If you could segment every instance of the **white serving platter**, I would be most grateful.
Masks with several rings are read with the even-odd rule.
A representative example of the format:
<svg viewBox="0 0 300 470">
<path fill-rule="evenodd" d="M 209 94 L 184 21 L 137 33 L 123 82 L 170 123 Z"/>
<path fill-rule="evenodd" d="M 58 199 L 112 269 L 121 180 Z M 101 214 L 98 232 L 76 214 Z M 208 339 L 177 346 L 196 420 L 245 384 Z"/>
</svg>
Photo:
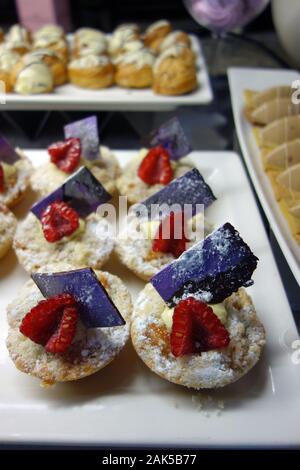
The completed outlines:
<svg viewBox="0 0 300 470">
<path fill-rule="evenodd" d="M 2 106 L 3 111 L 12 110 L 60 110 L 64 111 L 69 110 L 86 111 L 90 110 L 147 111 L 165 111 L 172 110 L 179 106 L 207 104 L 212 101 L 213 97 L 208 72 L 201 45 L 196 36 L 191 36 L 193 50 L 195 51 L 196 56 L 197 76 L 199 84 L 199 88 L 190 94 L 179 96 L 166 96 L 154 94 L 151 89 L 133 90 L 135 89 L 127 89 L 116 86 L 102 90 L 89 90 L 77 87 L 70 84 L 66 84 L 55 88 L 53 93 L 34 95 L 21 95 L 14 93 L 9 93 L 0 96 L 5 102 Z"/>
<path fill-rule="evenodd" d="M 135 354 L 130 344 L 112 364 L 93 376 L 73 383 L 61 384 L 49 389 L 41 389 L 38 380 L 17 371 L 9 358 L 5 345 L 7 327 L 5 311 L 7 303 L 17 295 L 20 287 L 29 278 L 18 264 L 12 251 L 1 261 L 0 274 L 0 367 L 1 376 L 0 399 L 0 443 L 13 443 L 80 444 L 110 446 L 195 446 L 199 447 L 300 446 L 300 365 L 293 364 L 291 355 L 293 351 L 286 345 L 287 339 L 297 337 L 295 325 L 251 190 L 242 165 L 237 154 L 230 152 L 193 152 L 190 158 L 199 169 L 212 188 L 218 199 L 207 211 L 206 216 L 217 227 L 228 220 L 238 229 L 260 260 L 254 275 L 255 284 L 249 289 L 267 332 L 267 343 L 262 360 L 245 378 L 224 389 L 199 393 L 168 383 L 151 372 Z M 116 259 L 112 259 L 106 268 L 119 275 L 130 289 L 134 298 L 144 284 L 119 264 Z M 48 159 L 45 151 L 34 150 L 25 152 L 36 166 Z M 19 217 L 24 216 L 33 200 L 32 196 L 16 210 Z M 116 153 L 123 166 L 135 152 L 121 151 Z M 224 409 L 220 411 L 218 404 L 224 400 Z M 205 408 L 200 410 L 201 402 Z"/>
<path fill-rule="evenodd" d="M 253 132 L 253 127 L 246 119 L 244 115 L 244 98 L 243 94 L 245 89 L 258 90 L 262 90 L 270 87 L 282 85 L 291 85 L 293 81 L 300 78 L 300 76 L 296 71 L 284 70 L 245 68 L 229 68 L 228 74 L 233 112 L 238 138 L 247 167 L 258 196 L 270 225 L 275 236 L 294 276 L 300 286 L 300 247 L 292 236 L 288 225 L 276 201 L 269 179 L 264 171 L 260 154 Z"/>
</svg>

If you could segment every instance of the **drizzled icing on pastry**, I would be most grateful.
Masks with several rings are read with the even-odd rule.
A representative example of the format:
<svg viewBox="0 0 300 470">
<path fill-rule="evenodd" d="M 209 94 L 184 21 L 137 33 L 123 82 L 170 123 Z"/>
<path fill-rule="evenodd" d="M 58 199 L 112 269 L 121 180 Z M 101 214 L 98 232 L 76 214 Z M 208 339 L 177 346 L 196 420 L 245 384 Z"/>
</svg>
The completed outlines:
<svg viewBox="0 0 300 470">
<path fill-rule="evenodd" d="M 100 42 L 98 39 L 93 39 L 84 37 L 79 39 L 78 43 L 79 55 L 82 56 L 90 55 L 92 54 L 99 55 L 103 54 L 106 50 L 106 42 L 101 40 Z"/>
<path fill-rule="evenodd" d="M 7 71 L 5 72 L 10 72 L 12 68 L 17 62 L 19 60 L 20 56 L 19 54 L 13 51 L 9 50 L 3 50 L 5 51 L 1 52 L 0 59 L 0 70 Z"/>
<path fill-rule="evenodd" d="M 50 70 L 48 66 L 42 62 L 35 62 L 29 64 L 22 69 L 18 75 L 15 86 L 15 91 L 21 94 L 33 94 L 42 93 L 52 88 L 53 86 L 53 78 Z"/>
<path fill-rule="evenodd" d="M 115 29 L 114 33 L 118 31 L 125 30 L 130 30 L 136 32 L 140 31 L 139 30 L 139 26 L 135 23 L 125 23 L 120 25 Z"/>
<path fill-rule="evenodd" d="M 87 55 L 71 61 L 69 65 L 70 68 L 86 68 L 93 67 L 102 66 L 106 65 L 110 63 L 110 59 L 106 56 L 102 55 L 103 56 L 91 55 Z"/>
<path fill-rule="evenodd" d="M 114 61 L 115 64 L 134 64 L 138 67 L 136 68 L 141 68 L 148 65 L 148 66 L 152 66 L 154 62 L 155 58 L 153 54 L 147 49 L 140 49 L 142 50 L 133 51 L 117 57 Z"/>
<path fill-rule="evenodd" d="M 138 40 L 130 40 L 123 45 L 123 49 L 124 53 L 134 52 L 140 50 L 144 48 L 144 45 L 142 41 Z"/>
<path fill-rule="evenodd" d="M 107 41 L 105 34 L 100 31 L 96 30 L 92 28 L 80 28 L 75 34 L 75 36 L 76 40 L 81 41 L 79 40 L 84 40 L 88 41 L 89 40 L 93 40 L 102 41 L 106 43 Z"/>
<path fill-rule="evenodd" d="M 50 37 L 63 38 L 64 34 L 63 28 L 61 26 L 54 24 L 50 24 L 42 27 L 37 31 L 34 34 L 34 39 L 37 39 L 46 36 Z"/>
<path fill-rule="evenodd" d="M 183 34 L 185 34 L 182 31 L 178 30 L 171 32 L 165 37 L 161 43 L 160 48 L 161 51 L 163 51 L 166 49 L 167 49 L 178 42 L 178 38 Z"/>
<path fill-rule="evenodd" d="M 176 58 L 177 57 L 182 53 L 184 49 L 187 49 L 187 46 L 181 43 L 177 43 L 179 44 L 175 44 L 162 52 L 156 60 L 154 66 L 154 70 L 156 71 L 159 67 L 163 60 L 170 57 Z"/>
<path fill-rule="evenodd" d="M 22 57 L 22 59 L 25 65 L 27 65 L 34 62 L 41 61 L 45 56 L 49 56 L 54 57 L 60 60 L 60 58 L 58 54 L 54 51 L 50 49 L 40 49 L 38 50 L 32 51 L 26 54 Z"/>
<path fill-rule="evenodd" d="M 148 34 L 152 33 L 156 29 L 166 26 L 170 26 L 170 25 L 169 21 L 165 20 L 160 20 L 150 25 L 146 30 L 146 34 Z"/>
<path fill-rule="evenodd" d="M 124 44 L 129 41 L 135 39 L 136 33 L 134 30 L 130 29 L 120 29 L 115 31 L 110 41 L 109 45 L 109 49 L 111 53 L 114 53 L 123 48 Z"/>
<path fill-rule="evenodd" d="M 7 36 L 7 41 L 10 42 L 27 43 L 28 41 L 28 33 L 26 29 L 21 26 L 17 24 L 15 25 L 13 25 L 10 29 Z"/>
<path fill-rule="evenodd" d="M 37 48 L 46 48 L 50 46 L 55 44 L 58 48 L 64 48 L 66 44 L 65 45 L 65 41 L 57 36 L 53 35 L 43 35 L 45 36 L 38 37 L 34 42 L 34 47 Z"/>
</svg>

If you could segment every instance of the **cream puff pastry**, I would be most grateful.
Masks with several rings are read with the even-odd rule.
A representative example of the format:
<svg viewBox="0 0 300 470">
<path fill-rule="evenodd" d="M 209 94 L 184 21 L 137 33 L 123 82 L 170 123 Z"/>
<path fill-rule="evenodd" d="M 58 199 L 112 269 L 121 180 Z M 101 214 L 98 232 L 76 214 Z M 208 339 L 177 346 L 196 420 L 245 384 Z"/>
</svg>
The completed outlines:
<svg viewBox="0 0 300 470">
<path fill-rule="evenodd" d="M 11 50 L 3 49 L 1 49 L 0 54 L 0 79 L 5 85 L 5 91 L 9 93 L 12 89 L 11 71 L 19 60 L 21 56 L 18 53 Z"/>
<path fill-rule="evenodd" d="M 144 36 L 144 42 L 146 47 L 148 47 L 157 53 L 159 51 L 160 45 L 163 40 L 171 31 L 172 27 L 169 21 L 165 20 L 160 20 L 150 25 L 146 30 Z"/>
<path fill-rule="evenodd" d="M 106 88 L 110 86 L 114 83 L 114 67 L 108 57 L 106 56 L 89 55 L 72 60 L 69 64 L 68 69 L 69 79 L 72 84 L 83 88 L 96 89 Z"/>
<path fill-rule="evenodd" d="M 136 29 L 129 25 L 129 26 L 119 28 L 115 30 L 109 42 L 108 49 L 109 54 L 114 57 L 115 56 L 119 54 L 122 50 L 126 42 L 138 40 L 140 39 L 140 35 Z"/>
<path fill-rule="evenodd" d="M 151 86 L 152 82 L 152 68 L 155 58 L 149 49 L 141 49 L 117 57 L 114 62 L 116 68 L 115 81 L 119 86 L 127 88 L 146 88 Z"/>
<path fill-rule="evenodd" d="M 11 73 L 11 82 L 15 83 L 20 72 L 22 70 L 28 65 L 35 62 L 42 62 L 47 65 L 50 69 L 53 76 L 54 86 L 58 86 L 64 84 L 67 80 L 67 71 L 66 66 L 62 59 L 57 53 L 50 49 L 37 49 L 39 50 L 32 51 L 22 56 L 18 62 L 13 66 Z"/>
<path fill-rule="evenodd" d="M 197 88 L 198 84 L 196 70 L 194 62 L 193 52 L 187 47 L 180 44 L 177 44 L 165 50 L 156 60 L 153 69 L 153 84 L 152 88 L 155 93 L 166 95 L 180 95 L 188 93 Z"/>
<path fill-rule="evenodd" d="M 54 83 L 53 76 L 50 67 L 44 63 L 40 61 L 36 61 L 24 66 L 19 72 L 16 78 L 14 85 L 14 91 L 17 93 L 26 95 L 29 94 L 34 94 L 49 93 L 53 91 Z"/>
</svg>

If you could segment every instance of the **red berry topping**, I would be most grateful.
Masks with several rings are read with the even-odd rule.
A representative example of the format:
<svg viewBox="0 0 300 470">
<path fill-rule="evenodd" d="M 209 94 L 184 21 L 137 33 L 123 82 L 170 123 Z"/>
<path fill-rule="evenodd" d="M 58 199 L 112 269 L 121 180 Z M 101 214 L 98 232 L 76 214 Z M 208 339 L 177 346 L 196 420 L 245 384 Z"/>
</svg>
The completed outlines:
<svg viewBox="0 0 300 470">
<path fill-rule="evenodd" d="M 58 241 L 65 236 L 70 236 L 79 226 L 79 217 L 76 211 L 72 208 L 66 203 L 61 201 L 56 201 L 49 205 L 44 211 L 41 216 L 41 222 L 44 235 L 47 241 L 51 243 Z"/>
<path fill-rule="evenodd" d="M 35 343 L 43 345 L 48 352 L 57 353 L 62 353 L 66 351 L 70 345 L 75 335 L 78 315 L 75 299 L 69 294 L 61 294 L 45 300 L 42 300 L 25 315 L 20 326 L 20 332 L 25 336 L 29 338 Z"/>
<path fill-rule="evenodd" d="M 151 149 L 147 154 L 141 163 L 138 170 L 138 176 L 146 183 L 150 185 L 159 184 L 167 185 L 172 180 L 173 176 L 173 171 L 170 160 L 170 156 L 167 150 L 161 146 L 158 146 Z"/>
<path fill-rule="evenodd" d="M 228 332 L 219 319 L 214 313 L 211 307 L 201 301 L 197 300 L 192 297 L 190 297 L 185 300 L 180 301 L 174 310 L 173 318 L 173 322 L 170 340 L 171 344 L 171 350 L 174 356 L 178 357 L 187 354 L 200 353 L 202 352 L 225 347 L 229 344 L 230 338 Z"/>
<path fill-rule="evenodd" d="M 3 167 L 0 162 L 0 193 L 3 193 L 5 189 L 5 180 Z"/>
<path fill-rule="evenodd" d="M 81 150 L 81 146 L 80 139 L 76 138 L 70 138 L 63 141 L 58 142 L 54 143 L 48 147 L 48 152 L 51 158 L 51 162 L 55 164 L 60 170 L 67 173 L 71 173 L 75 170 L 78 165 L 80 160 Z"/>
<path fill-rule="evenodd" d="M 186 228 L 185 217 L 184 212 L 179 212 L 177 213 L 171 212 L 170 215 L 163 219 L 156 234 L 152 244 L 152 251 L 157 252 L 171 253 L 176 258 L 180 256 L 186 249 L 186 245 L 189 240 L 185 235 Z"/>
<path fill-rule="evenodd" d="M 47 352 L 56 353 L 60 354 L 65 352 L 71 344 L 76 332 L 77 323 L 78 317 L 78 313 L 76 307 L 66 307 L 63 311 L 62 317 L 58 327 L 47 342 L 45 348 Z"/>
</svg>

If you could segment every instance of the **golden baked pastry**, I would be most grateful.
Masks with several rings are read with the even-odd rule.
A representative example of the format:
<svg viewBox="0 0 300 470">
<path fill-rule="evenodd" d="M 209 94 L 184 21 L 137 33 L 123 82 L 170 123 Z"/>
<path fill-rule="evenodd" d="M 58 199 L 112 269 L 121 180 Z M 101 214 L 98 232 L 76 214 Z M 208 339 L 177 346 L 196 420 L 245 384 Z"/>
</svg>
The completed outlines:
<svg viewBox="0 0 300 470">
<path fill-rule="evenodd" d="M 72 57 L 77 58 L 89 55 L 105 55 L 107 52 L 107 42 L 105 38 L 100 40 L 93 37 L 83 36 L 78 38 L 76 42 L 72 51 Z"/>
<path fill-rule="evenodd" d="M 122 50 L 126 42 L 138 40 L 140 39 L 140 36 L 136 29 L 131 26 L 130 25 L 125 27 L 125 24 L 124 27 L 117 28 L 114 32 L 109 42 L 108 46 L 108 50 L 109 54 L 113 57 L 117 56 Z"/>
<path fill-rule="evenodd" d="M 152 82 L 152 68 L 155 59 L 153 54 L 149 50 L 144 48 L 139 50 L 122 55 L 117 57 L 114 62 L 116 68 L 115 81 L 119 86 L 127 88 L 146 88 L 151 86 Z"/>
<path fill-rule="evenodd" d="M 16 63 L 18 62 L 21 56 L 17 53 L 13 51 L 4 49 L 0 52 L 0 80 L 4 82 L 5 84 L 5 91 L 9 93 L 12 89 L 11 75 L 11 71 Z"/>
<path fill-rule="evenodd" d="M 144 42 L 146 47 L 148 47 L 158 54 L 160 45 L 165 37 L 172 31 L 172 27 L 169 21 L 165 20 L 160 20 L 150 25 L 146 30 L 144 36 Z"/>
<path fill-rule="evenodd" d="M 78 41 L 86 40 L 89 41 L 89 40 L 102 41 L 107 42 L 107 40 L 106 36 L 102 31 L 92 28 L 86 27 L 82 27 L 84 28 L 80 28 L 75 32 L 74 37 L 74 46 L 76 46 Z"/>
<path fill-rule="evenodd" d="M 186 47 L 178 44 L 166 50 L 156 59 L 153 70 L 153 84 L 152 88 L 155 93 L 166 95 L 180 95 L 188 93 L 197 88 L 198 84 L 196 70 L 194 63 L 194 59 L 190 54 L 194 54 Z"/>
<path fill-rule="evenodd" d="M 35 62 L 40 61 L 46 64 L 50 69 L 52 73 L 55 87 L 64 84 L 68 78 L 66 65 L 58 54 L 54 51 L 50 49 L 39 49 L 28 53 L 22 56 L 18 62 L 13 66 L 11 73 L 11 83 L 14 84 L 19 73 L 25 66 L 31 63 Z"/>
<path fill-rule="evenodd" d="M 11 50 L 20 54 L 20 55 L 24 54 L 30 50 L 31 46 L 31 37 L 29 31 L 17 24 L 10 28 L 6 37 L 6 47 Z"/>
<path fill-rule="evenodd" d="M 179 30 L 177 30 L 170 32 L 161 42 L 159 48 L 160 53 L 172 46 L 176 44 L 184 44 L 189 47 L 191 47 L 191 41 L 189 35 L 184 32 Z"/>
<path fill-rule="evenodd" d="M 34 50 L 41 49 L 48 49 L 52 50 L 58 54 L 64 62 L 67 62 L 69 53 L 68 50 L 68 45 L 65 39 L 59 37 L 55 35 L 47 35 L 49 36 L 44 35 L 46 36 L 41 36 L 34 40 L 33 47 Z"/>
<path fill-rule="evenodd" d="M 98 89 L 110 87 L 114 82 L 114 67 L 110 60 L 107 56 L 102 56 L 90 55 L 75 59 L 69 63 L 68 68 L 69 79 L 71 83 L 83 88 Z"/>
<path fill-rule="evenodd" d="M 65 34 L 63 28 L 60 26 L 56 24 L 47 24 L 38 29 L 33 35 L 33 41 L 35 41 L 42 37 L 49 37 L 49 36 L 58 38 L 59 39 L 65 38 Z"/>
</svg>

